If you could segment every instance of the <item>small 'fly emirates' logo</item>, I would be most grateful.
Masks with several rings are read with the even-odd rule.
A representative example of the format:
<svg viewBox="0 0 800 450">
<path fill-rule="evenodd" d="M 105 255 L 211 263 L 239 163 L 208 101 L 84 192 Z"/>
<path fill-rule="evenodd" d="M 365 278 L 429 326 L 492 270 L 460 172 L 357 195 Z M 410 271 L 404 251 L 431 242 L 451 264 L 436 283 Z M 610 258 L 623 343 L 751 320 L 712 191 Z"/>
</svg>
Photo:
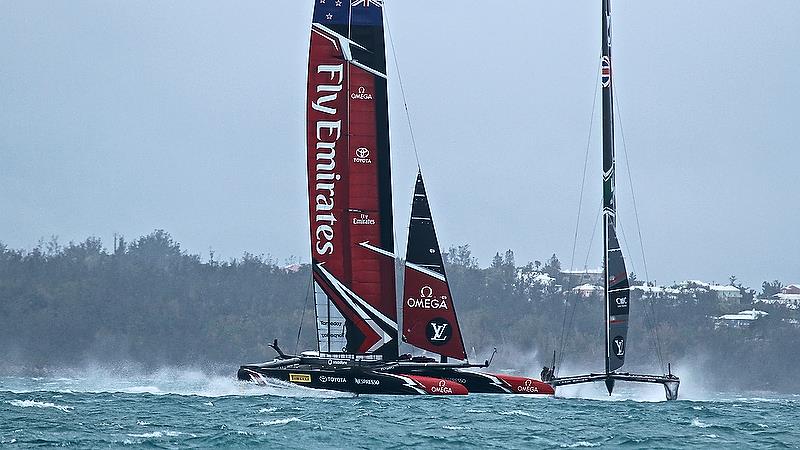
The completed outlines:
<svg viewBox="0 0 800 450">
<path fill-rule="evenodd" d="M 317 67 L 317 74 L 329 74 L 328 83 L 316 85 L 317 98 L 311 102 L 312 109 L 326 115 L 330 116 L 329 120 L 316 120 L 316 151 L 315 158 L 316 166 L 314 198 L 315 250 L 319 255 L 334 254 L 334 230 L 333 225 L 337 220 L 333 213 L 336 181 L 340 180 L 341 176 L 335 172 L 336 168 L 336 145 L 342 134 L 342 118 L 336 120 L 339 112 L 335 106 L 339 94 L 343 89 L 344 64 L 334 65 L 323 65 Z"/>
</svg>

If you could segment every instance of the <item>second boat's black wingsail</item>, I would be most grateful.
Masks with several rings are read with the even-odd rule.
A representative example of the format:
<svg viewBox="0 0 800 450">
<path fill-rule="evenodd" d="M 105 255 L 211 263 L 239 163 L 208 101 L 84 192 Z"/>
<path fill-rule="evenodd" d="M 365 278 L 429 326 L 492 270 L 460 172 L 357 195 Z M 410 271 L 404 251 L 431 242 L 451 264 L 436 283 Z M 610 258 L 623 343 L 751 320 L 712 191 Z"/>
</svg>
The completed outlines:
<svg viewBox="0 0 800 450">
<path fill-rule="evenodd" d="M 615 165 L 614 139 L 613 82 L 611 60 L 611 29 L 609 0 L 603 0 L 603 34 L 601 64 L 602 101 L 603 111 L 602 123 L 603 135 L 603 200 L 604 232 L 605 317 L 606 335 L 605 343 L 606 373 L 617 369 L 623 365 L 627 331 L 628 307 L 628 283 L 624 261 L 616 234 Z"/>
<path fill-rule="evenodd" d="M 604 321 L 605 333 L 604 346 L 605 372 L 601 373 L 555 378 L 550 381 L 553 386 L 558 386 L 597 381 L 604 381 L 610 395 L 613 390 L 615 380 L 633 381 L 662 384 L 665 388 L 668 400 L 673 400 L 677 398 L 679 379 L 670 373 L 664 376 L 623 373 L 614 372 L 624 365 L 627 348 L 627 337 L 630 302 L 630 287 L 624 259 L 616 231 L 615 166 L 614 132 L 613 77 L 611 53 L 611 33 L 610 0 L 602 0 L 602 37 L 600 71 L 602 90 L 602 103 L 603 219 L 604 247 L 603 261 L 604 265 Z"/>
</svg>

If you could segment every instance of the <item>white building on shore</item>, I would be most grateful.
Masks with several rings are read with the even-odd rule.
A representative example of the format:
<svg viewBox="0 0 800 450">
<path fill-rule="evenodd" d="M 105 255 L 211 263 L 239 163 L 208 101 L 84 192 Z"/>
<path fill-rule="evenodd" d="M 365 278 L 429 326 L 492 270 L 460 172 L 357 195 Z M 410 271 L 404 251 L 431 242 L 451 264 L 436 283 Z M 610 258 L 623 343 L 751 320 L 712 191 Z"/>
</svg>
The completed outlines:
<svg viewBox="0 0 800 450">
<path fill-rule="evenodd" d="M 754 323 L 761 318 L 768 315 L 768 313 L 754 309 L 750 310 L 746 310 L 735 314 L 728 314 L 716 317 L 715 324 L 715 330 L 723 327 L 736 328 L 749 328 Z"/>
</svg>

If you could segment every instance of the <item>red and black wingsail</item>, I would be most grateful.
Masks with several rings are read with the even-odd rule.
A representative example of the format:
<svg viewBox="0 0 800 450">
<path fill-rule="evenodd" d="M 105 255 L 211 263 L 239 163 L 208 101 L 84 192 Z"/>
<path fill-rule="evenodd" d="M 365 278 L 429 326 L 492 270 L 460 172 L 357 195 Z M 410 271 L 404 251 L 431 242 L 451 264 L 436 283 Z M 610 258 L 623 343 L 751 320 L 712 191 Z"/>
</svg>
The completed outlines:
<svg viewBox="0 0 800 450">
<path fill-rule="evenodd" d="M 374 353 L 393 360 L 398 352 L 390 166 L 386 68 L 382 1 L 370 0 L 317 0 L 314 10 L 309 56 L 307 102 L 307 155 L 311 244 L 319 349 L 323 353 Z"/>
<path fill-rule="evenodd" d="M 462 360 L 467 359 L 462 338 L 437 239 L 421 172 L 417 176 L 412 207 L 406 255 L 403 302 L 403 339 L 411 345 L 446 356 Z"/>
</svg>

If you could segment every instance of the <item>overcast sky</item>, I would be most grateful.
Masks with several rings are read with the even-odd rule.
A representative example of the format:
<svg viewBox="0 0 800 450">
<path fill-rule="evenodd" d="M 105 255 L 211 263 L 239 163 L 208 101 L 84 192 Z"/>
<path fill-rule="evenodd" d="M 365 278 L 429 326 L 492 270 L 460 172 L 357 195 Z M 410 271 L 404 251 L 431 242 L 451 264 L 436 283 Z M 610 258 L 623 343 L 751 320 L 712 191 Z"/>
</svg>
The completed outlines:
<svg viewBox="0 0 800 450">
<path fill-rule="evenodd" d="M 64 242 L 98 235 L 109 247 L 114 232 L 133 238 L 163 227 L 190 252 L 230 259 L 247 251 L 308 262 L 304 107 L 311 1 L 57 1 L 1 0 L 0 23 L 0 241 L 14 248 L 32 248 L 40 238 L 56 235 Z M 731 273 L 757 289 L 765 278 L 800 283 L 800 61 L 800 0 L 615 1 L 613 7 L 615 84 L 650 279 L 665 283 L 692 278 L 725 283 Z M 514 249 L 518 265 L 556 253 L 569 268 L 600 52 L 600 1 L 457 1 L 387 0 L 387 13 L 441 245 L 469 244 L 483 266 L 497 250 Z M 396 245 L 403 251 L 416 167 L 393 58 L 389 58 Z M 601 188 L 598 108 L 595 113 L 575 267 L 600 265 L 601 247 L 599 228 L 589 249 Z M 618 201 L 632 270 L 644 274 L 624 150 L 618 138 Z"/>
</svg>

